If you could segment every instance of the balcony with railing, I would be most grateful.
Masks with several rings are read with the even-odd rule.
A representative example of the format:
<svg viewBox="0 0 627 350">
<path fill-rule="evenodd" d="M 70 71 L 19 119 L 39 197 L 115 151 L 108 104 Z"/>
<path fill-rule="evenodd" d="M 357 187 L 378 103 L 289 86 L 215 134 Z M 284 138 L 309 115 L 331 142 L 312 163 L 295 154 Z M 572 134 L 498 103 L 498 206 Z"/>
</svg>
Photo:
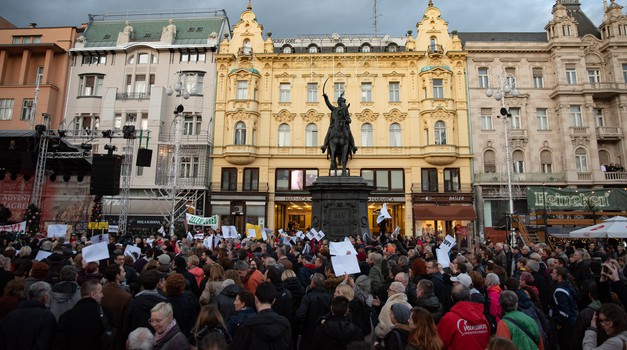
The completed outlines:
<svg viewBox="0 0 627 350">
<path fill-rule="evenodd" d="M 211 136 L 211 132 L 206 130 L 201 132 L 193 133 L 183 133 L 180 137 L 182 143 L 207 144 L 210 142 Z M 175 133 L 170 133 L 161 132 L 159 135 L 159 142 L 163 142 L 167 143 L 171 142 L 175 142 Z"/>
<path fill-rule="evenodd" d="M 440 56 L 444 54 L 444 50 L 442 45 L 436 44 L 432 44 L 428 46 L 427 54 L 428 52 L 429 56 L 435 55 Z"/>
<path fill-rule="evenodd" d="M 269 183 L 258 183 L 256 187 L 254 183 L 249 186 L 244 187 L 243 183 L 239 183 L 234 187 L 225 186 L 220 182 L 211 182 L 210 187 L 210 192 L 232 192 L 255 193 L 259 192 L 266 193 L 269 191 Z"/>
<path fill-rule="evenodd" d="M 566 182 L 566 173 L 514 173 L 512 176 L 512 183 L 523 183 L 531 185 L 536 184 L 535 185 Z M 507 182 L 507 173 L 474 173 L 474 184 L 499 184 Z"/>
<path fill-rule="evenodd" d="M 447 165 L 452 163 L 457 159 L 459 155 L 459 151 L 457 145 L 428 145 L 422 147 L 422 153 L 425 157 L 425 161 L 432 165 Z"/>
<path fill-rule="evenodd" d="M 124 101 L 129 100 L 139 100 L 150 99 L 150 92 L 124 92 L 122 93 L 116 93 L 116 100 L 120 100 Z"/>
<path fill-rule="evenodd" d="M 622 129 L 621 127 L 609 126 L 604 126 L 602 127 L 596 127 L 596 131 L 597 139 L 602 140 L 619 140 L 623 138 L 623 134 Z"/>
<path fill-rule="evenodd" d="M 441 183 L 437 184 L 437 189 L 436 187 L 428 188 L 429 187 L 423 188 L 422 183 L 412 183 L 411 190 L 412 193 L 473 193 L 473 188 L 472 184 L 468 183 L 462 183 L 457 187 L 451 183 Z"/>
<path fill-rule="evenodd" d="M 575 136 L 587 136 L 588 132 L 588 127 L 586 126 L 576 126 L 574 127 L 569 127 L 570 133 L 570 135 Z"/>
<path fill-rule="evenodd" d="M 605 98 L 617 95 L 621 93 L 627 93 L 627 83 L 621 82 L 595 82 L 593 83 L 587 83 L 583 84 L 584 93 L 591 93 L 598 97 Z"/>
</svg>

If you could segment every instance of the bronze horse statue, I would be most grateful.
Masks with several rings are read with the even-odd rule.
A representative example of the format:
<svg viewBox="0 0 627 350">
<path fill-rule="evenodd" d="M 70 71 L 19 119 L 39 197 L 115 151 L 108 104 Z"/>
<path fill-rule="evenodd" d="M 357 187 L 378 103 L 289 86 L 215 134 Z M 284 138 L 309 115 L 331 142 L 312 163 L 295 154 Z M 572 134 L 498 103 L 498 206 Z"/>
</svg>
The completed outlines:
<svg viewBox="0 0 627 350">
<path fill-rule="evenodd" d="M 354 144 L 354 140 L 350 128 L 351 119 L 348 110 L 349 104 L 347 105 L 342 93 L 338 99 L 338 106 L 333 106 L 330 102 L 328 97 L 324 91 L 323 85 L 323 95 L 326 105 L 331 111 L 331 119 L 328 131 L 321 149 L 323 153 L 328 150 L 327 157 L 331 159 L 330 170 L 336 171 L 338 168 L 338 164 L 341 165 L 342 171 L 341 176 L 347 176 L 347 164 L 348 158 L 352 156 L 357 150 Z"/>
</svg>

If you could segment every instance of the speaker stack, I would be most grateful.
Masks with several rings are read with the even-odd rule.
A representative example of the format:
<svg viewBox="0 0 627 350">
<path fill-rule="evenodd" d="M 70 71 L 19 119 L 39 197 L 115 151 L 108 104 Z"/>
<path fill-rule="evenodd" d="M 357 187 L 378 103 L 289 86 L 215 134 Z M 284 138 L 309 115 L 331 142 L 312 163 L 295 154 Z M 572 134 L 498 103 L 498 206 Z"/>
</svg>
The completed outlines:
<svg viewBox="0 0 627 350">
<path fill-rule="evenodd" d="M 146 167 L 150 167 L 151 165 L 152 151 L 151 149 L 143 148 L 139 148 L 138 151 L 136 162 L 136 166 Z"/>
<path fill-rule="evenodd" d="M 120 192 L 120 181 L 121 169 L 123 157 L 116 155 L 102 155 L 94 154 L 93 157 L 91 177 L 90 190 L 90 195 L 118 195 Z"/>
</svg>

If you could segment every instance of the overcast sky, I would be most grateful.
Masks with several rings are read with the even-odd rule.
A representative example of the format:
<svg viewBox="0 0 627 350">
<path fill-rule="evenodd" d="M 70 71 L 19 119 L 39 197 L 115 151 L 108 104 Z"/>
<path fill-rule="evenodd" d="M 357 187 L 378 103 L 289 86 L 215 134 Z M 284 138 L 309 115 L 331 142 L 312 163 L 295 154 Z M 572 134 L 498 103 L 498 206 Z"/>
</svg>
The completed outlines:
<svg viewBox="0 0 627 350">
<path fill-rule="evenodd" d="M 275 38 L 312 34 L 338 33 L 343 34 L 375 34 L 374 19 L 374 0 L 253 0 L 253 8 L 258 20 L 264 27 L 264 32 L 272 32 Z M 178 0 L 174 1 L 154 0 L 56 0 L 52 1 L 32 0 L 3 0 L 1 16 L 19 27 L 24 27 L 34 21 L 39 27 L 56 26 L 77 26 L 88 21 L 88 14 L 120 13 L 127 11 L 138 11 L 159 13 L 171 11 L 176 4 L 178 9 L 191 9 L 198 8 L 225 9 L 232 25 L 236 24 L 242 11 L 246 8 L 248 0 Z M 449 24 L 449 29 L 467 32 L 496 31 L 542 32 L 551 17 L 551 10 L 554 0 L 434 0 L 434 5 L 441 10 L 442 16 Z M 429 0 L 377 0 L 378 33 L 401 37 L 409 30 L 416 32 L 415 25 L 421 19 Z M 602 19 L 602 0 L 580 0 L 583 9 L 597 27 Z M 617 0 L 622 5 L 627 5 L 627 0 Z"/>
</svg>

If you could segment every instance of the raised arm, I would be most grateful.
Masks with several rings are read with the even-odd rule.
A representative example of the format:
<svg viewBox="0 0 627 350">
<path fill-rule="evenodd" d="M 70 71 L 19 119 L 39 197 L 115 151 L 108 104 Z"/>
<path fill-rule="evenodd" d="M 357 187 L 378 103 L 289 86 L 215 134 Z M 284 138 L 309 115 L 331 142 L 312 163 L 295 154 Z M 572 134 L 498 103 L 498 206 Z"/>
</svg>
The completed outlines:
<svg viewBox="0 0 627 350">
<path fill-rule="evenodd" d="M 336 107 L 331 104 L 329 100 L 328 96 L 325 92 L 323 95 L 323 96 L 326 104 L 328 108 L 332 111 L 336 108 Z"/>
</svg>

